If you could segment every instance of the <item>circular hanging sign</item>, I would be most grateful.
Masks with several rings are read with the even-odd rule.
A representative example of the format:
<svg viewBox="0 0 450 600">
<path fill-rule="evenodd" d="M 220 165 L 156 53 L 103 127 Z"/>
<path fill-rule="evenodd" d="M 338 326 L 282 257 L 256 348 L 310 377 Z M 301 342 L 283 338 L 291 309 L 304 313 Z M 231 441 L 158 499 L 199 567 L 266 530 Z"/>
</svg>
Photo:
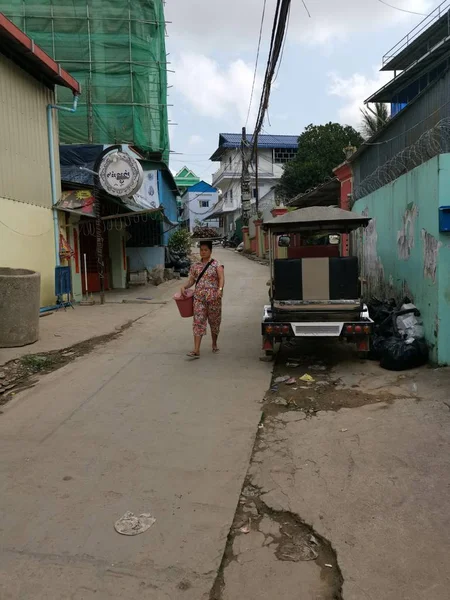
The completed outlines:
<svg viewBox="0 0 450 600">
<path fill-rule="evenodd" d="M 111 195 L 121 197 L 130 197 L 139 191 L 142 185 L 144 177 L 143 171 L 139 162 L 134 158 L 123 152 L 116 152 L 107 155 L 101 162 L 98 175 L 100 183 L 104 190 Z"/>
</svg>

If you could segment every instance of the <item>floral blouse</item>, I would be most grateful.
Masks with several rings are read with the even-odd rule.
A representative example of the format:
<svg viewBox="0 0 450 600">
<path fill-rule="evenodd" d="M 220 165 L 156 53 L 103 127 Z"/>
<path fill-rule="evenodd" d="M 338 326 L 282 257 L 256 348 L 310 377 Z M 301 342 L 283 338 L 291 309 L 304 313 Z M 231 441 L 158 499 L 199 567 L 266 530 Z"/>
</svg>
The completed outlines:
<svg viewBox="0 0 450 600">
<path fill-rule="evenodd" d="M 212 301 L 217 300 L 219 285 L 219 278 L 218 269 L 223 266 L 218 261 L 214 259 L 203 275 L 199 283 L 195 287 L 194 298 L 201 300 Z M 190 277 L 196 282 L 206 265 L 200 261 L 193 264 L 190 270 Z"/>
</svg>

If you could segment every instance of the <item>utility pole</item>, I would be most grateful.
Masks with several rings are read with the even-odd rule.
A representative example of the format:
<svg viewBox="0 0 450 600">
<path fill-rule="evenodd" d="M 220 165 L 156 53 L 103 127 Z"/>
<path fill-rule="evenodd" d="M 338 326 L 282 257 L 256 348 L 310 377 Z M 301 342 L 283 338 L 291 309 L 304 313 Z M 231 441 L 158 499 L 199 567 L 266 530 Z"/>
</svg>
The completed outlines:
<svg viewBox="0 0 450 600">
<path fill-rule="evenodd" d="M 256 215 L 259 220 L 259 180 L 258 149 L 258 134 L 255 132 L 254 137 L 255 161 L 255 190 L 256 188 L 255 197 L 255 205 Z"/>
<path fill-rule="evenodd" d="M 242 216 L 243 225 L 247 226 L 249 221 L 251 208 L 251 202 L 250 179 L 249 171 L 248 148 L 246 133 L 246 128 L 242 127 L 241 152 L 242 165 L 241 184 L 241 194 Z"/>
</svg>

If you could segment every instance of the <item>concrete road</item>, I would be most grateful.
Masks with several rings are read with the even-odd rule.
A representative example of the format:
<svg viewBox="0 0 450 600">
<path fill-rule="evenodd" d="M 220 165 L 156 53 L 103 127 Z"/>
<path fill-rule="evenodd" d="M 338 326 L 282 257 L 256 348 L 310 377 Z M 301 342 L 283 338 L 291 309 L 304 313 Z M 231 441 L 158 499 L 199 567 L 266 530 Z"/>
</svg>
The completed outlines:
<svg viewBox="0 0 450 600">
<path fill-rule="evenodd" d="M 265 517 L 283 516 L 269 528 L 255 522 L 254 529 L 259 532 L 253 547 L 235 555 L 225 569 L 226 600 L 242 597 L 248 600 L 278 598 L 310 600 L 342 598 L 346 600 L 447 600 L 450 596 L 449 556 L 450 552 L 450 370 L 426 368 L 400 374 L 384 371 L 376 363 L 359 361 L 340 344 L 305 345 L 297 355 L 300 366 L 296 369 L 286 366 L 289 354 L 279 359 L 276 374 L 302 376 L 307 370 L 316 382 L 292 387 L 281 385 L 264 406 L 267 417 L 259 434 L 248 483 L 253 485 L 259 496 L 258 511 Z M 279 563 L 280 550 L 287 541 L 278 532 L 278 525 L 289 518 L 295 518 L 299 534 L 291 530 L 288 538 L 301 537 L 305 524 L 321 542 L 313 548 L 319 553 L 317 563 Z M 302 595 L 296 597 L 293 586 L 302 571 Z M 323 590 L 323 584 L 334 569 L 339 571 Z M 262 587 L 261 578 L 270 571 L 270 580 Z M 284 594 L 263 594 L 268 590 L 282 589 Z M 263 534 L 270 532 L 273 541 L 268 543 Z"/>
<path fill-rule="evenodd" d="M 0 540 L 0 599 L 23 600 L 94 600 L 107 599 L 196 600 L 207 599 L 219 567 L 249 461 L 260 415 L 260 401 L 270 382 L 270 365 L 258 362 L 260 345 L 259 323 L 262 306 L 267 297 L 267 269 L 229 251 L 218 252 L 226 267 L 226 291 L 221 354 L 213 355 L 207 342 L 200 361 L 188 362 L 184 354 L 191 349 L 191 321 L 180 319 L 173 302 L 139 321 L 119 339 L 45 377 L 34 388 L 20 394 L 0 415 L 1 454 L 0 459 L 0 512 L 2 516 Z M 116 534 L 113 524 L 125 511 L 151 512 L 158 521 L 150 530 L 133 538 Z"/>
</svg>

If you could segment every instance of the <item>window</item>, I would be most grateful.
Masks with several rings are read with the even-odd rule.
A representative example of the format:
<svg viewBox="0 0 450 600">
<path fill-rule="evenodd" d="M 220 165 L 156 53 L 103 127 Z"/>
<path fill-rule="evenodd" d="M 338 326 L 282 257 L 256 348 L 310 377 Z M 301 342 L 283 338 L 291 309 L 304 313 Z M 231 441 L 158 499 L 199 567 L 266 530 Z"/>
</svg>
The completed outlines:
<svg viewBox="0 0 450 600">
<path fill-rule="evenodd" d="M 129 238 L 126 243 L 127 247 L 144 248 L 154 246 L 158 246 L 162 244 L 162 221 L 154 220 L 149 218 L 146 223 L 142 222 L 134 223 L 133 221 L 127 228 L 127 233 L 129 234 Z"/>
<path fill-rule="evenodd" d="M 205 200 L 201 200 L 199 203 L 199 206 L 202 208 L 208 208 L 209 206 L 209 201 Z"/>
<path fill-rule="evenodd" d="M 274 163 L 279 164 L 284 164 L 289 162 L 295 157 L 297 153 L 297 149 L 289 148 L 291 149 L 274 149 Z"/>
</svg>

